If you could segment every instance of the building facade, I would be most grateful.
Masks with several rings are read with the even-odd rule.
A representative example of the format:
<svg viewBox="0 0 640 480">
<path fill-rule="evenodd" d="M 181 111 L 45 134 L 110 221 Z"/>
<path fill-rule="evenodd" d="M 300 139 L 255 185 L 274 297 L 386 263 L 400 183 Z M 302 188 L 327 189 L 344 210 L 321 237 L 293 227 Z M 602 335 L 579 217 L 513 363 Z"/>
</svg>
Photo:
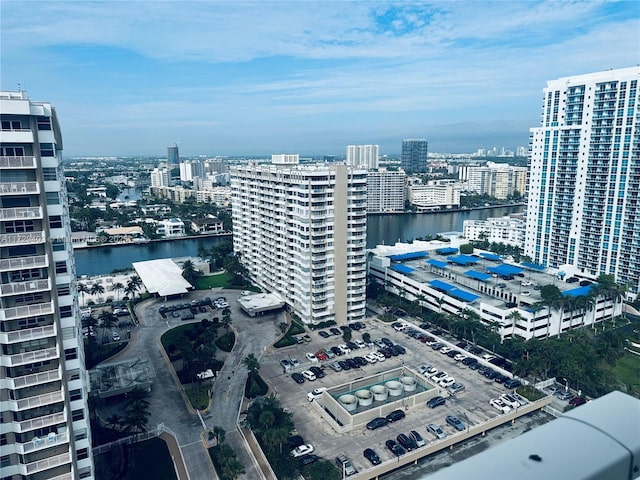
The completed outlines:
<svg viewBox="0 0 640 480">
<path fill-rule="evenodd" d="M 468 240 L 486 240 L 489 242 L 502 243 L 518 247 L 523 249 L 525 238 L 526 223 L 522 215 L 517 216 L 493 217 L 486 220 L 463 220 L 463 236 Z"/>
<path fill-rule="evenodd" d="M 369 169 L 377 169 L 379 165 L 379 145 L 349 145 L 347 148 L 346 163 L 352 167 Z"/>
<path fill-rule="evenodd" d="M 401 167 L 407 174 L 422 173 L 426 173 L 428 165 L 428 141 L 423 138 L 418 139 L 405 139 L 402 141 L 401 160 Z"/>
<path fill-rule="evenodd" d="M 152 188 L 165 187 L 170 187 L 170 174 L 168 168 L 155 168 L 150 174 L 150 185 Z"/>
<path fill-rule="evenodd" d="M 544 90 L 541 126 L 531 129 L 530 175 L 527 214 L 527 239 L 524 253 L 538 263 L 594 277 L 603 274 L 614 274 L 617 283 L 627 286 L 633 296 L 638 293 L 640 278 L 640 121 L 638 86 L 640 66 L 563 78 L 547 82 Z"/>
<path fill-rule="evenodd" d="M 366 171 L 338 165 L 251 164 L 231 168 L 234 250 L 248 270 L 252 279 L 266 291 L 278 294 L 304 323 L 316 323 L 333 320 L 340 324 L 363 319 L 365 315 L 366 283 L 366 225 L 367 183 Z"/>
<path fill-rule="evenodd" d="M 385 169 L 380 169 L 376 171 L 370 170 L 367 174 L 367 213 L 398 213 L 405 211 L 406 191 L 405 185 L 406 175 L 403 171 L 388 171 Z"/>
<path fill-rule="evenodd" d="M 173 145 L 175 146 L 171 146 L 167 147 L 167 162 L 170 167 L 175 167 L 179 165 L 180 161 L 179 152 L 179 148 L 177 144 Z"/>
<path fill-rule="evenodd" d="M 62 138 L 55 110 L 49 103 L 30 101 L 25 92 L 0 92 L 0 113 L 2 128 L 0 135 L 0 284 L 0 346 L 0 395 L 1 405 L 0 448 L 1 454 L 0 479 L 73 479 L 94 477 L 87 396 L 87 377 L 85 365 L 67 199 L 61 162 Z"/>
<path fill-rule="evenodd" d="M 463 185 L 458 182 L 450 180 L 432 180 L 426 184 L 415 184 L 407 186 L 408 194 L 408 200 L 411 205 L 415 207 L 417 211 L 422 211 L 443 209 L 460 207 L 460 196 Z"/>
<path fill-rule="evenodd" d="M 488 195 L 500 199 L 506 199 L 512 195 L 525 195 L 527 187 L 527 167 L 518 167 L 505 164 L 491 162 L 487 162 L 486 166 L 466 166 L 460 167 L 459 174 L 459 178 L 468 182 L 468 190 L 481 195 Z"/>
</svg>

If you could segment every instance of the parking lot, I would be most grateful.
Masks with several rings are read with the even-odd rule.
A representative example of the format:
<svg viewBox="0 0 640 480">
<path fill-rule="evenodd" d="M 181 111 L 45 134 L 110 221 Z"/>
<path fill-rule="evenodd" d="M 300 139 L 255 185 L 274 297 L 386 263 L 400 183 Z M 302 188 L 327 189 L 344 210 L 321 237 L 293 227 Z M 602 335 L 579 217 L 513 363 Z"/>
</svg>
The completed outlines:
<svg viewBox="0 0 640 480">
<path fill-rule="evenodd" d="M 447 437 L 458 432 L 444 420 L 447 415 L 455 415 L 461 420 L 465 428 L 499 417 L 501 413 L 489 404 L 490 400 L 511 391 L 501 385 L 444 354 L 376 319 L 368 319 L 363 330 L 351 332 L 353 340 L 361 340 L 363 332 L 369 333 L 372 340 L 386 338 L 404 347 L 407 353 L 389 357 L 382 361 L 344 371 L 334 371 L 328 364 L 348 357 L 361 356 L 380 349 L 376 345 L 371 345 L 319 363 L 309 360 L 306 354 L 345 343 L 341 336 L 335 335 L 324 338 L 317 332 L 310 332 L 311 341 L 274 351 L 263 356 L 261 372 L 274 387 L 283 406 L 291 410 L 296 427 L 307 443 L 313 444 L 317 456 L 331 460 L 344 452 L 351 460 L 359 472 L 373 467 L 362 455 L 366 448 L 373 448 L 383 462 L 396 458 L 384 444 L 387 440 L 396 438 L 401 433 L 407 434 L 415 429 L 430 446 L 437 441 L 436 437 L 427 431 L 426 425 L 432 423 L 439 425 Z M 424 405 L 406 409 L 406 417 L 375 430 L 367 430 L 363 425 L 340 434 L 341 428 L 328 419 L 323 418 L 314 402 L 308 399 L 307 394 L 315 388 L 336 386 L 357 378 L 404 366 L 416 371 L 424 364 L 428 364 L 454 378 L 456 383 L 463 383 L 464 389 L 453 395 L 438 386 L 446 404 L 432 409 Z M 291 377 L 292 373 L 306 371 L 308 367 L 322 365 L 326 377 L 297 384 Z M 294 359 L 300 363 L 285 373 L 280 361 Z"/>
</svg>

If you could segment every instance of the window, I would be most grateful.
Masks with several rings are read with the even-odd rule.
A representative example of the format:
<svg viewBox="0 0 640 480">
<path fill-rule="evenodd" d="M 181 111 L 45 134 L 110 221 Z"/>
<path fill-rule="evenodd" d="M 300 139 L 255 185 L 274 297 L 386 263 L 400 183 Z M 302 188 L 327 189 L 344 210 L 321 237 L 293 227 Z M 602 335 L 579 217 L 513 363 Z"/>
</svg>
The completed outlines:
<svg viewBox="0 0 640 480">
<path fill-rule="evenodd" d="M 46 203 L 50 205 L 55 205 L 60 204 L 59 192 L 46 192 Z"/>
<path fill-rule="evenodd" d="M 53 215 L 49 217 L 49 224 L 50 228 L 62 228 L 63 226 L 62 221 L 62 217 L 57 215 Z"/>
<path fill-rule="evenodd" d="M 74 410 L 72 413 L 72 420 L 74 421 L 78 421 L 83 419 L 84 417 L 84 411 L 81 409 L 77 409 L 79 410 Z M 79 450 L 81 451 L 78 451 L 78 457 L 80 460 L 80 452 L 83 450 Z M 86 453 L 86 449 L 83 449 L 85 452 Z M 85 454 L 85 458 L 87 458 Z"/>
<path fill-rule="evenodd" d="M 16 157 L 24 156 L 24 149 L 23 147 L 13 146 L 8 146 L 0 148 L 0 154 L 3 156 L 18 156 Z"/>
<path fill-rule="evenodd" d="M 2 128 L 2 130 L 21 130 L 22 128 L 21 121 L 19 120 L 15 120 L 11 121 L 7 120 L 1 122 Z"/>
<path fill-rule="evenodd" d="M 58 296 L 62 296 L 69 295 L 70 293 L 70 285 L 68 284 L 61 284 L 57 286 L 57 292 Z"/>
<path fill-rule="evenodd" d="M 82 440 L 87 438 L 88 437 L 87 433 L 87 429 L 79 429 L 81 430 L 74 431 L 74 437 L 76 441 Z"/>
<path fill-rule="evenodd" d="M 38 117 L 37 120 L 37 124 L 38 130 L 51 130 L 51 121 L 49 117 Z"/>
<path fill-rule="evenodd" d="M 72 401 L 81 400 L 82 398 L 82 390 L 80 389 L 70 390 L 70 400 Z"/>
<path fill-rule="evenodd" d="M 41 156 L 55 156 L 54 148 L 52 143 L 40 143 L 40 152 Z"/>
<path fill-rule="evenodd" d="M 56 168 L 50 167 L 44 167 L 43 170 L 44 181 L 53 181 L 57 180 L 57 175 Z"/>
<path fill-rule="evenodd" d="M 65 359 L 68 360 L 72 360 L 77 359 L 77 349 L 73 348 L 69 349 L 65 349 Z"/>
<path fill-rule="evenodd" d="M 80 370 L 78 369 L 70 369 L 72 370 L 68 370 L 69 381 L 79 380 L 80 378 Z"/>
<path fill-rule="evenodd" d="M 72 316 L 73 315 L 72 308 L 71 306 L 61 306 L 60 309 L 60 314 L 62 318 L 67 318 Z"/>
<path fill-rule="evenodd" d="M 67 266 L 66 261 L 62 261 L 60 262 L 56 262 L 55 265 L 55 272 L 58 274 L 66 273 L 67 271 Z"/>
<path fill-rule="evenodd" d="M 7 467 L 11 465 L 10 458 L 12 456 L 8 455 L 7 455 L 0 457 L 0 467 Z"/>
<path fill-rule="evenodd" d="M 64 239 L 52 239 L 52 248 L 54 252 L 57 251 L 65 251 L 66 249 L 66 245 Z"/>
</svg>

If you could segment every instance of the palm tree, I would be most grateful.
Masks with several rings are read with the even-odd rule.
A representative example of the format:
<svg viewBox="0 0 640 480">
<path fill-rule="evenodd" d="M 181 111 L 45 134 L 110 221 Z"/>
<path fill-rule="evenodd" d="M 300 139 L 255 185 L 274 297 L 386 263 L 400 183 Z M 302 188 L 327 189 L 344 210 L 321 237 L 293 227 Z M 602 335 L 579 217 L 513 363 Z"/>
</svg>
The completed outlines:
<svg viewBox="0 0 640 480">
<path fill-rule="evenodd" d="M 115 291 L 117 294 L 117 301 L 121 300 L 120 299 L 120 294 L 124 289 L 125 288 L 123 284 L 119 282 L 117 282 L 113 284 L 110 289 L 111 291 Z"/>
<path fill-rule="evenodd" d="M 252 353 L 243 359 L 243 362 L 246 367 L 248 371 L 250 376 L 257 375 L 260 369 L 260 365 L 259 361 L 253 353 Z"/>
<path fill-rule="evenodd" d="M 226 431 L 220 426 L 214 426 L 212 430 L 212 433 L 216 441 L 216 445 L 220 445 L 220 444 L 224 443 L 225 439 Z"/>
<path fill-rule="evenodd" d="M 548 284 L 541 287 L 540 293 L 542 300 L 541 304 L 548 308 L 548 313 L 549 317 L 547 321 L 547 337 L 551 336 L 549 329 L 550 329 L 552 310 L 557 299 L 562 298 L 562 292 L 556 285 Z M 560 326 L 561 322 L 562 318 L 560 318 Z"/>
<path fill-rule="evenodd" d="M 82 297 L 82 301 L 83 305 L 86 305 L 84 300 L 84 296 L 85 294 L 90 292 L 90 290 L 86 284 L 82 283 L 78 283 L 77 287 L 77 291 L 81 294 Z"/>
<path fill-rule="evenodd" d="M 128 294 L 132 295 L 132 299 L 135 298 L 135 293 L 141 288 L 142 282 L 139 276 L 131 276 L 127 282 L 127 284 L 124 291 Z"/>
<path fill-rule="evenodd" d="M 103 332 L 103 345 L 105 342 L 106 336 L 106 332 L 114 327 L 117 323 L 117 318 L 112 312 L 106 311 L 102 311 L 98 317 L 100 321 Z"/>
<path fill-rule="evenodd" d="M 92 295 L 98 295 L 98 296 L 103 294 L 105 290 L 103 286 L 102 285 L 98 283 L 94 283 L 91 287 L 89 293 Z"/>
<path fill-rule="evenodd" d="M 515 310 L 508 315 L 508 317 L 512 322 L 512 329 L 511 338 L 513 338 L 515 334 L 515 324 L 523 318 L 519 311 Z"/>
<path fill-rule="evenodd" d="M 198 272 L 195 268 L 193 263 L 190 259 L 184 262 L 182 269 L 182 274 L 183 278 L 193 285 L 198 277 Z"/>
<path fill-rule="evenodd" d="M 108 427 L 114 429 L 121 423 L 122 419 L 116 412 L 108 417 L 106 421 Z"/>
<path fill-rule="evenodd" d="M 229 308 L 225 308 L 222 313 L 222 323 L 225 328 L 227 334 L 228 334 L 230 326 L 232 322 L 231 315 Z"/>
</svg>

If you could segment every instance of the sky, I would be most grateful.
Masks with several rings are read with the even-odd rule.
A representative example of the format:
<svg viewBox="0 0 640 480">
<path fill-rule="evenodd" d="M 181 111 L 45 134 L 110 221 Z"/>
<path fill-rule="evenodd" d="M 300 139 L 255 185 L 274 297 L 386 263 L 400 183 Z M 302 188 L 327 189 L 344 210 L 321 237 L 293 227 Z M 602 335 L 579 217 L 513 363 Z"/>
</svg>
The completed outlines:
<svg viewBox="0 0 640 480">
<path fill-rule="evenodd" d="M 344 155 L 348 144 L 379 144 L 381 156 L 399 154 L 402 138 L 428 138 L 430 151 L 461 153 L 496 146 L 513 150 L 528 143 L 529 128 L 539 126 L 543 88 L 550 79 L 636 65 L 640 62 L 640 2 L 442 1 L 438 2 L 334 1 L 259 2 L 191 1 L 0 1 L 0 74 L 2 91 L 24 89 L 32 100 L 51 102 L 58 112 L 64 141 L 64 156 L 166 156 L 166 147 L 178 143 L 181 155 L 267 155 L 272 153 L 329 154 Z"/>
</svg>

